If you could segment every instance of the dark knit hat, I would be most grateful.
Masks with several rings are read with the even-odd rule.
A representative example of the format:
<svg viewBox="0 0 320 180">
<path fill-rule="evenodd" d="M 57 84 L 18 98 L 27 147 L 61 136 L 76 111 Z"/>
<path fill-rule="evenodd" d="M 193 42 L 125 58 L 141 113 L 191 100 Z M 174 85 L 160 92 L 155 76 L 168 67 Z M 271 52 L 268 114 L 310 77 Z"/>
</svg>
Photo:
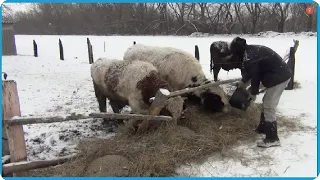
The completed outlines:
<svg viewBox="0 0 320 180">
<path fill-rule="evenodd" d="M 230 45 L 230 49 L 232 53 L 239 55 L 243 55 L 244 52 L 246 48 L 246 40 L 242 38 L 238 37 L 235 37 L 232 41 Z"/>
</svg>

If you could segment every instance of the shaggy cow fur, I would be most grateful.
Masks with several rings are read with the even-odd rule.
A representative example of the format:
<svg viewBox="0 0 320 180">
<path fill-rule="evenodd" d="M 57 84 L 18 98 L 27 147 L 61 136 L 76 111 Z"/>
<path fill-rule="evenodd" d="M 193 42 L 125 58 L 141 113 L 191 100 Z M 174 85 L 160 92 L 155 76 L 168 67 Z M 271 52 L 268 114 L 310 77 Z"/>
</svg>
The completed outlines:
<svg viewBox="0 0 320 180">
<path fill-rule="evenodd" d="M 156 92 L 161 88 L 167 89 L 168 85 L 166 81 L 162 80 L 159 75 L 158 70 L 151 64 L 146 62 L 138 61 L 132 61 L 134 62 L 120 60 L 100 58 L 92 64 L 91 69 L 91 76 L 93 80 L 94 87 L 95 93 L 99 104 L 99 108 L 101 112 L 106 112 L 106 98 L 108 98 L 114 113 L 119 113 L 122 108 L 128 104 L 131 108 L 133 113 L 140 114 L 148 114 L 149 110 L 148 109 L 151 103 L 149 101 L 150 98 L 155 96 Z"/>
<path fill-rule="evenodd" d="M 206 80 L 205 74 L 203 72 L 201 66 L 194 56 L 181 50 L 169 47 L 164 47 L 148 46 L 137 44 L 128 48 L 124 55 L 124 60 L 134 60 L 138 59 L 144 61 L 152 63 L 159 71 L 162 77 L 163 78 L 168 81 L 170 87 L 169 88 L 170 91 L 174 91 L 189 87 L 197 86 Z"/>
<path fill-rule="evenodd" d="M 124 60 L 130 61 L 139 60 L 149 62 L 153 64 L 159 70 L 161 77 L 169 83 L 169 87 L 170 91 L 174 91 L 189 87 L 195 87 L 209 82 L 206 77 L 199 62 L 193 55 L 188 53 L 181 50 L 170 47 L 161 47 L 141 45 L 136 44 L 128 48 L 124 55 Z M 217 93 L 217 89 L 209 89 L 205 91 L 199 91 L 193 94 L 189 94 L 187 98 L 194 97 L 191 99 L 196 99 L 200 102 L 206 106 L 210 106 L 211 109 L 215 111 L 223 111 L 223 107 L 226 105 L 229 106 L 229 103 L 227 99 L 224 99 L 225 95 L 221 96 Z"/>
<path fill-rule="evenodd" d="M 234 69 L 241 69 L 241 64 L 240 60 L 238 56 L 232 54 L 230 50 L 229 43 L 224 41 L 216 41 L 211 44 L 210 49 L 211 60 L 210 63 L 210 73 L 211 71 L 211 74 L 213 69 L 214 77 L 214 81 L 218 81 L 218 75 L 220 71 L 221 68 L 226 71 L 228 71 Z"/>
</svg>

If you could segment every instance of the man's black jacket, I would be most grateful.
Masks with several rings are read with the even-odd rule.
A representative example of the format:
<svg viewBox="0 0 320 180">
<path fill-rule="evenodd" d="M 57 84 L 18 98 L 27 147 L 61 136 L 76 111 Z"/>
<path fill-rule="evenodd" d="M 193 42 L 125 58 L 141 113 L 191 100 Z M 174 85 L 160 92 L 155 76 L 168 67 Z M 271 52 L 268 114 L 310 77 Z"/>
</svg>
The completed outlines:
<svg viewBox="0 0 320 180">
<path fill-rule="evenodd" d="M 262 83 L 264 87 L 269 88 L 277 85 L 288 80 L 291 76 L 292 72 L 288 66 L 278 54 L 271 49 L 265 46 L 257 45 L 246 45 L 245 52 L 243 57 L 242 72 L 242 82 L 246 83 L 251 79 L 251 95 L 258 95 L 260 82 Z"/>
</svg>

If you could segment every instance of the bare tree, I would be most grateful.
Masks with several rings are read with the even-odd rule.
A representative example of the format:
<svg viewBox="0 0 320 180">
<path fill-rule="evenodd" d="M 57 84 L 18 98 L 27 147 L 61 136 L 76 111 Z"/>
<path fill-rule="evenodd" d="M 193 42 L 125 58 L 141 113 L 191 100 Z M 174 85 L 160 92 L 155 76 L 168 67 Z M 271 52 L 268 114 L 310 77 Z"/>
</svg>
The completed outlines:
<svg viewBox="0 0 320 180">
<path fill-rule="evenodd" d="M 245 5 L 248 11 L 251 18 L 251 32 L 252 34 L 256 32 L 256 29 L 257 23 L 259 19 L 261 12 L 261 4 L 259 3 L 245 3 Z"/>
<path fill-rule="evenodd" d="M 278 22 L 278 26 L 277 28 L 278 32 L 283 33 L 284 31 L 285 22 L 286 22 L 288 15 L 288 11 L 290 4 L 288 3 L 275 3 L 273 7 L 273 13 L 275 16 Z"/>
<path fill-rule="evenodd" d="M 234 7 L 237 19 L 240 24 L 242 28 L 242 33 L 247 33 L 247 25 L 246 27 L 243 11 L 243 6 L 241 6 L 241 3 L 234 3 Z"/>
<path fill-rule="evenodd" d="M 301 3 L 271 3 L 267 4 L 255 3 L 78 3 L 80 4 L 72 3 L 65 4 L 59 3 L 34 3 L 28 12 L 12 12 L 10 8 L 5 5 L 3 9 L 3 15 L 4 19 L 11 16 L 16 22 L 15 27 L 17 33 L 28 34 L 85 34 L 96 35 L 119 34 L 123 35 L 134 34 L 144 35 L 169 34 L 186 35 L 194 32 L 215 33 L 255 33 L 263 31 L 277 31 L 281 32 L 292 31 L 298 32 L 305 31 L 315 31 L 316 23 L 316 11 L 311 15 L 305 14 L 305 8 L 311 4 Z"/>
</svg>

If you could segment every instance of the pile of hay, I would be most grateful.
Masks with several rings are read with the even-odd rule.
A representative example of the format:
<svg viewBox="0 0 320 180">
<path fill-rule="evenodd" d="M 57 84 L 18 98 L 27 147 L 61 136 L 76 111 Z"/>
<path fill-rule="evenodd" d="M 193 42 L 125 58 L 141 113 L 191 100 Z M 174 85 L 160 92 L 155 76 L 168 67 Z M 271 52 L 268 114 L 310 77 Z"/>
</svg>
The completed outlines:
<svg viewBox="0 0 320 180">
<path fill-rule="evenodd" d="M 185 115 L 186 118 L 180 125 L 175 127 L 168 125 L 164 125 L 160 128 L 152 132 L 139 136 L 137 135 L 133 136 L 125 134 L 125 128 L 119 128 L 117 134 L 114 138 L 106 140 L 96 139 L 96 140 L 81 142 L 79 145 L 80 153 L 76 159 L 61 165 L 44 169 L 40 169 L 33 171 L 33 176 L 147 176 L 151 177 L 164 176 L 175 176 L 177 167 L 190 163 L 199 163 L 204 162 L 207 158 L 215 153 L 223 153 L 241 141 L 254 141 L 256 137 L 254 130 L 259 122 L 260 114 L 259 104 L 252 104 L 245 113 L 236 109 L 231 110 L 228 114 L 214 114 L 202 111 L 198 106 L 189 105 Z M 287 119 L 283 117 L 279 117 L 279 126 L 291 128 L 296 128 L 294 120 Z M 123 159 L 121 163 L 112 159 Z M 106 158 L 110 160 L 99 160 L 99 158 Z"/>
</svg>

